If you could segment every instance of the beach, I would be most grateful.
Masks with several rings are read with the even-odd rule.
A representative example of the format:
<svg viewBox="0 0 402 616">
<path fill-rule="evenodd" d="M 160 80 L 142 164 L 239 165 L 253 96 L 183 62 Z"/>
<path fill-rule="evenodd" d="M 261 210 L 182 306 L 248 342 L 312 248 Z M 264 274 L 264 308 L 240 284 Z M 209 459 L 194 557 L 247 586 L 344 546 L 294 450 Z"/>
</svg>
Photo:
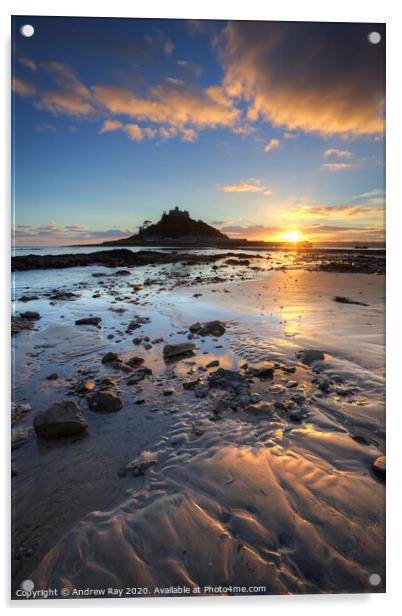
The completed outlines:
<svg viewBox="0 0 402 616">
<path fill-rule="evenodd" d="M 157 587 L 201 588 L 200 594 L 236 594 L 239 586 L 258 594 L 385 592 L 385 487 L 384 474 L 375 463 L 385 452 L 384 361 L 384 255 L 282 252 L 203 250 L 186 257 L 149 258 L 147 263 L 92 264 L 46 269 L 22 269 L 13 273 L 14 314 L 13 455 L 13 589 L 29 578 L 37 588 L 67 588 L 72 597 L 75 588 L 146 588 L 145 594 L 158 596 Z M 33 425 L 35 416 L 60 402 L 77 404 L 83 428 L 72 435 L 53 438 Z M 368 582 L 373 573 L 382 576 L 376 587 Z"/>
</svg>

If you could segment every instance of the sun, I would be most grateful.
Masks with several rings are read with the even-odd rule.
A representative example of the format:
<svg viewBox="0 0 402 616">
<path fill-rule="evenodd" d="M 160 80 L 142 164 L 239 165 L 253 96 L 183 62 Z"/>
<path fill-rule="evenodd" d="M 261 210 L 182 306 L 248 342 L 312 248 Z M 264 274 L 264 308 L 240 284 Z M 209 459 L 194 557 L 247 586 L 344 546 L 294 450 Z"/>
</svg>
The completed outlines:
<svg viewBox="0 0 402 616">
<path fill-rule="evenodd" d="M 296 230 L 292 230 L 283 234 L 282 238 L 286 241 L 291 242 L 297 242 L 301 241 L 302 237 L 300 232 Z"/>
</svg>

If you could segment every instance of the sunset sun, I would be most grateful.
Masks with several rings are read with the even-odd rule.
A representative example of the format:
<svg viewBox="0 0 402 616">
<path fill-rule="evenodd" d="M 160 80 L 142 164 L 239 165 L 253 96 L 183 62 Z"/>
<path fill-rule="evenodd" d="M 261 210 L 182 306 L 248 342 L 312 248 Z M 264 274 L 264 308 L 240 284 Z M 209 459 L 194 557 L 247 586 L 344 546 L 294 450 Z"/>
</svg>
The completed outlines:
<svg viewBox="0 0 402 616">
<path fill-rule="evenodd" d="M 300 232 L 296 230 L 292 230 L 283 234 L 283 239 L 288 242 L 298 242 L 302 240 L 302 237 Z"/>
</svg>

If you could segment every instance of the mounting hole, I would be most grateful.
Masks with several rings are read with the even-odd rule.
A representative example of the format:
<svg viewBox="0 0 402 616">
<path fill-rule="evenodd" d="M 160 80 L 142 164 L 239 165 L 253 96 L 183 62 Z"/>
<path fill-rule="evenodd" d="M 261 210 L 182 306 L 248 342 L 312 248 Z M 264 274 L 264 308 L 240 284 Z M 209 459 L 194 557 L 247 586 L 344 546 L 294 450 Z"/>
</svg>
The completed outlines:
<svg viewBox="0 0 402 616">
<path fill-rule="evenodd" d="M 34 34 L 35 30 L 33 26 L 29 24 L 24 24 L 26 25 L 21 26 L 20 31 L 22 36 L 27 37 L 32 37 Z"/>
<path fill-rule="evenodd" d="M 369 576 L 369 581 L 370 585 L 374 586 L 378 586 L 381 582 L 381 577 L 378 573 L 374 573 Z"/>
<path fill-rule="evenodd" d="M 26 591 L 27 592 L 32 592 L 32 591 L 34 588 L 34 583 L 32 580 L 28 579 L 27 579 L 23 581 L 21 585 L 22 590 Z"/>
<path fill-rule="evenodd" d="M 380 43 L 382 38 L 380 33 L 376 31 L 373 31 L 368 34 L 368 40 L 371 44 L 376 45 Z"/>
</svg>

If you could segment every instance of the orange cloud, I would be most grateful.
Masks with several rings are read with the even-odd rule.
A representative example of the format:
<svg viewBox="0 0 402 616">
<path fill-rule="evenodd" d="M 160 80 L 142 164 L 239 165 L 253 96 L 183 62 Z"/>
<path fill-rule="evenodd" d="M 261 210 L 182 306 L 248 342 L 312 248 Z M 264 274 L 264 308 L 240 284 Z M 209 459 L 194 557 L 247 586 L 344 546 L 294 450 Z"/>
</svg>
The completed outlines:
<svg viewBox="0 0 402 616">
<path fill-rule="evenodd" d="M 311 23 L 243 22 L 230 22 L 221 36 L 219 50 L 225 70 L 224 84 L 229 96 L 245 100 L 248 106 L 247 115 L 250 122 L 262 118 L 276 126 L 284 127 L 289 130 L 300 130 L 328 135 L 336 134 L 371 135 L 381 134 L 384 129 L 384 48 L 377 47 L 375 54 L 368 48 L 365 24 L 320 24 L 319 28 Z"/>
<path fill-rule="evenodd" d="M 26 97 L 35 95 L 36 90 L 34 86 L 16 77 L 12 77 L 12 90 L 21 96 Z"/>
<path fill-rule="evenodd" d="M 204 89 L 195 89 L 167 83 L 154 86 L 149 90 L 147 98 L 139 97 L 129 89 L 103 85 L 94 87 L 94 92 L 97 102 L 106 108 L 110 113 L 129 116 L 138 120 L 167 125 L 177 128 L 213 128 L 219 126 L 230 127 L 236 125 L 240 117 L 240 112 L 233 105 L 222 89 L 214 86 Z"/>
<path fill-rule="evenodd" d="M 268 153 L 275 149 L 276 149 L 280 146 L 280 142 L 278 139 L 274 138 L 270 140 L 270 141 L 264 148 L 264 152 Z"/>
<path fill-rule="evenodd" d="M 253 193 L 262 192 L 269 197 L 272 193 L 262 184 L 260 180 L 251 179 L 247 181 L 242 181 L 237 183 L 226 185 L 221 188 L 222 192 L 233 193 Z"/>
<path fill-rule="evenodd" d="M 348 150 L 341 150 L 334 148 L 329 148 L 323 153 L 323 157 L 325 158 L 334 156 L 340 158 L 351 158 L 353 157 L 353 153 Z"/>
</svg>

